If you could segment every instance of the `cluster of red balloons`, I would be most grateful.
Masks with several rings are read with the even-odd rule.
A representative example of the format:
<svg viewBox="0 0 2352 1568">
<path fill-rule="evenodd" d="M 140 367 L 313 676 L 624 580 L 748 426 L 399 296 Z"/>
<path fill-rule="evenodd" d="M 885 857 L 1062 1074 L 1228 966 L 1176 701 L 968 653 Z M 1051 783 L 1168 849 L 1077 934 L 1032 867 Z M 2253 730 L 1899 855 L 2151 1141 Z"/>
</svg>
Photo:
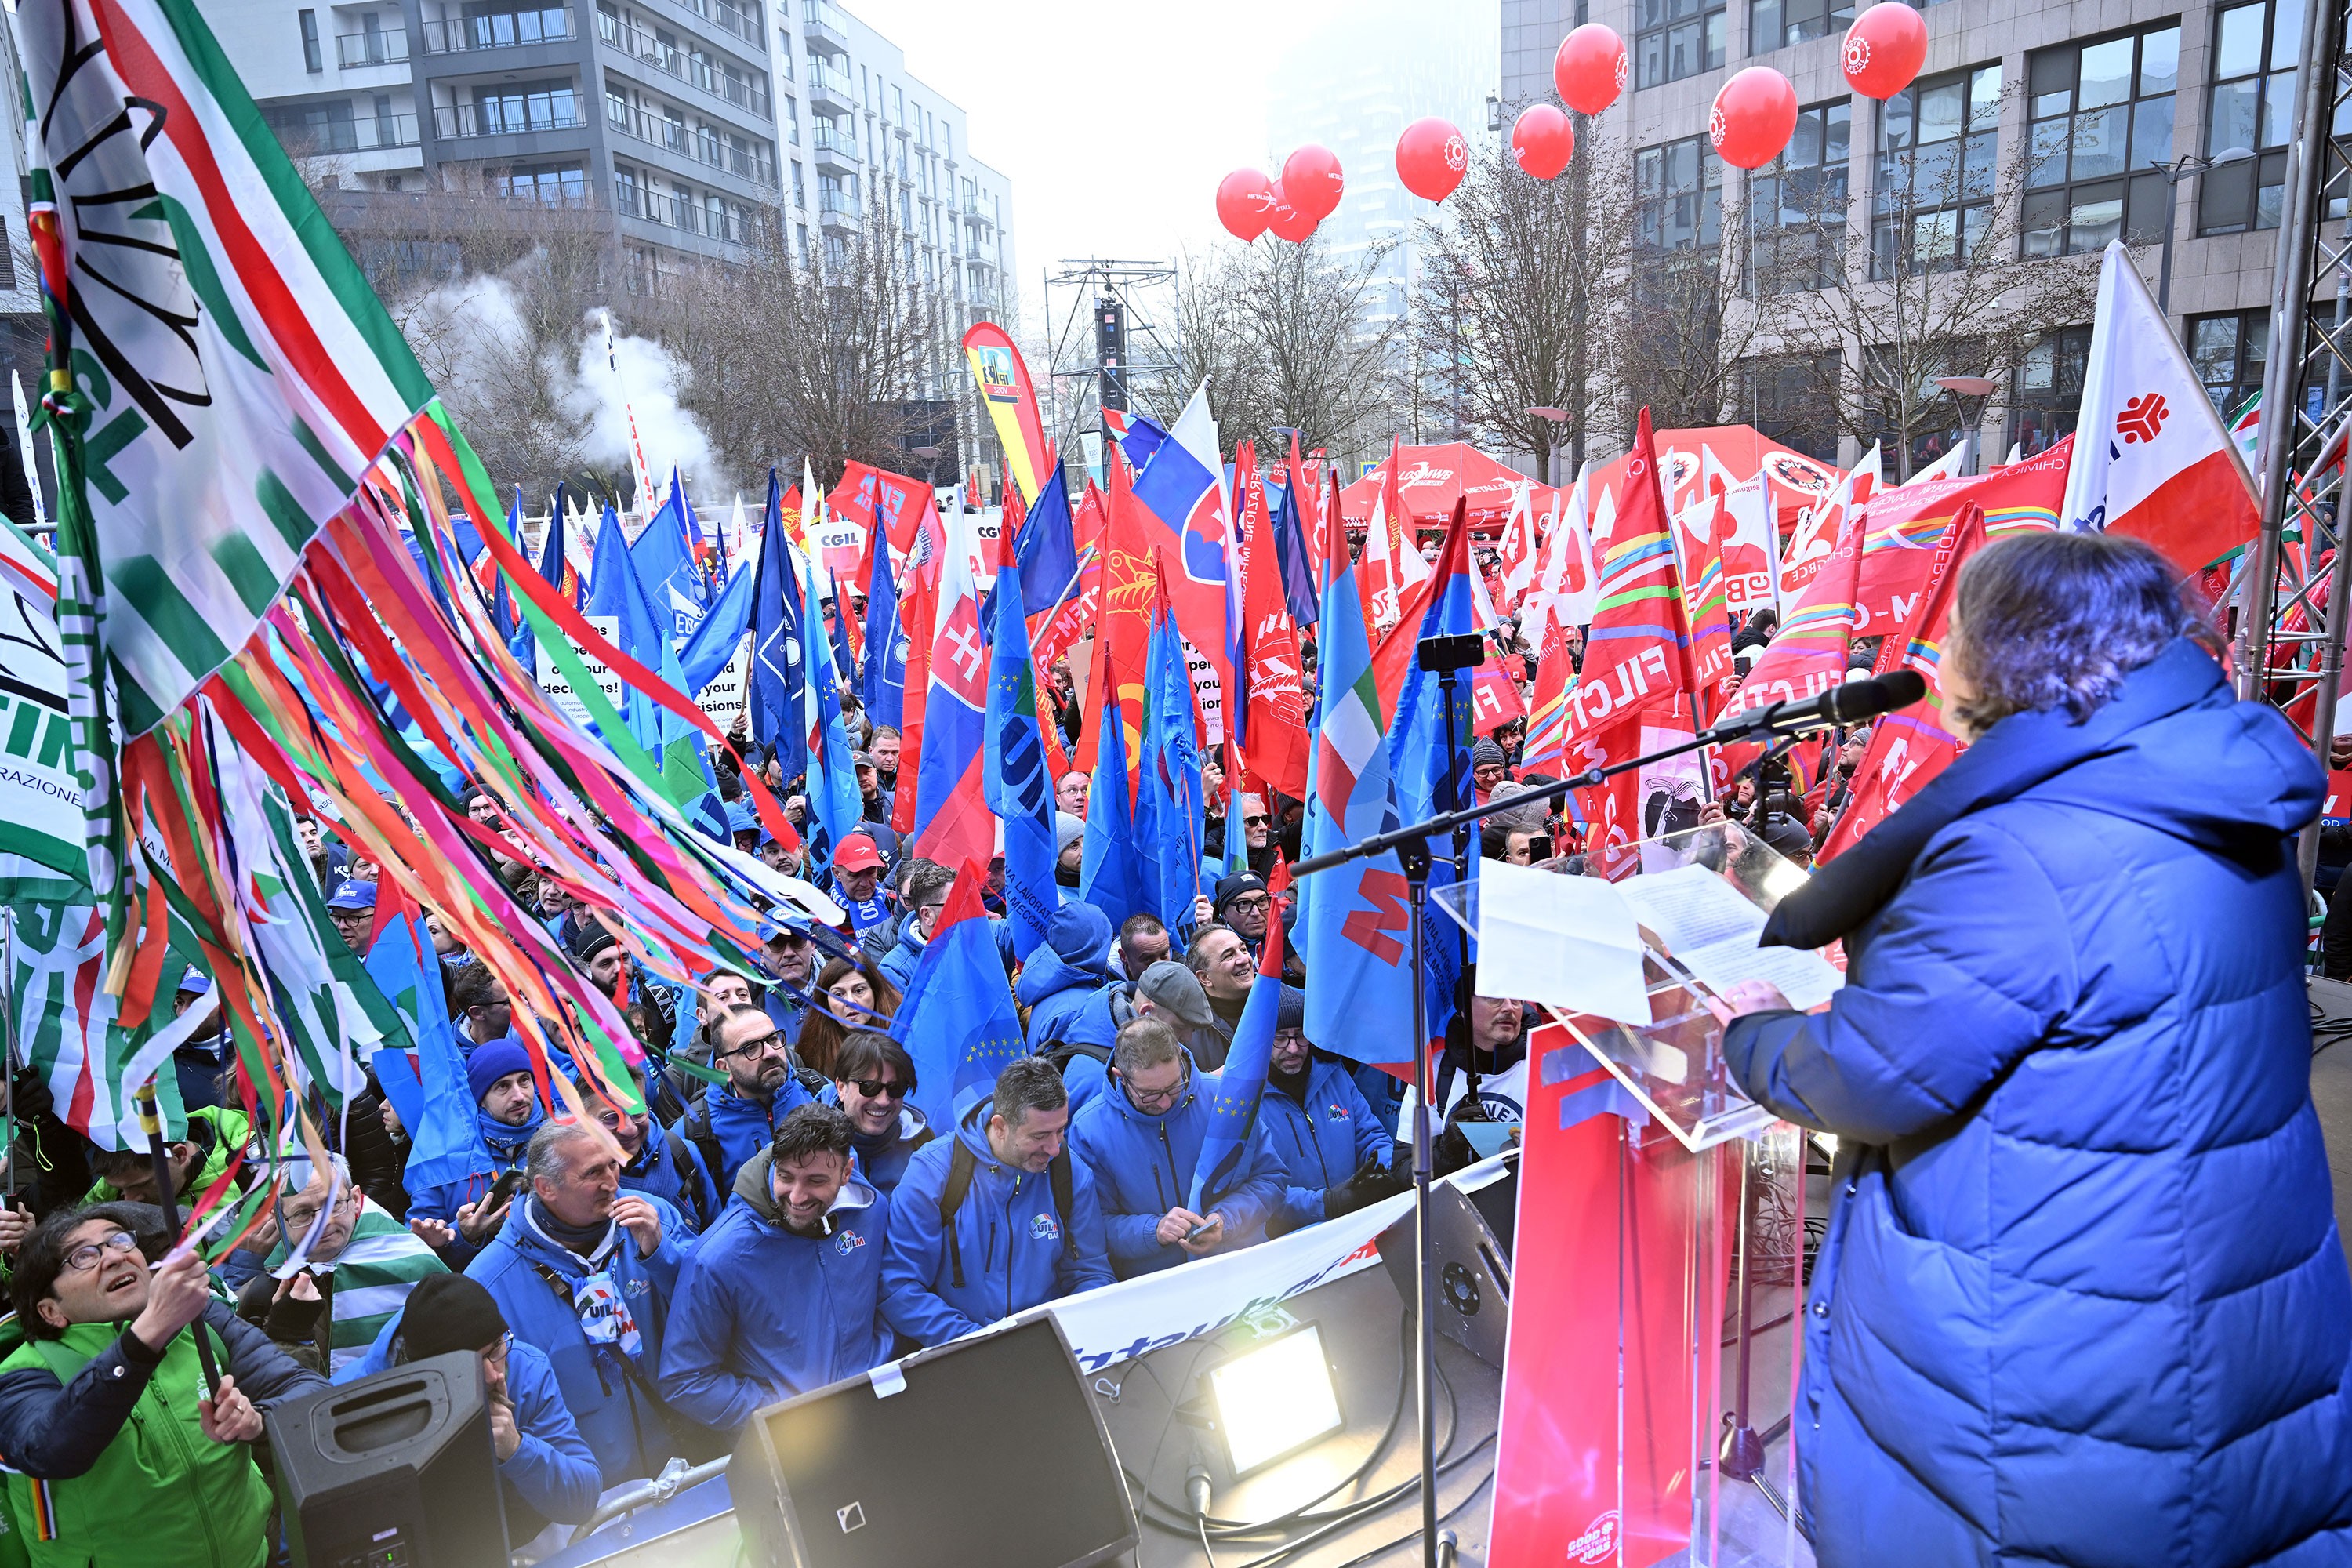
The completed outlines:
<svg viewBox="0 0 2352 1568">
<path fill-rule="evenodd" d="M 1327 149 L 1311 143 L 1294 152 L 1285 163 L 1280 178 L 1271 181 L 1258 169 L 1241 169 L 1229 174 L 1217 187 L 1216 205 L 1219 219 L 1230 233 L 1247 243 L 1267 231 L 1291 243 L 1304 243 L 1339 203 L 1345 186 L 1339 160 Z"/>
<path fill-rule="evenodd" d="M 1311 144 L 1290 154 L 1277 181 L 1254 169 L 1236 170 L 1219 184 L 1217 213 L 1227 230 L 1246 242 L 1269 230 L 1284 239 L 1302 244 L 1340 200 L 1343 185 L 1339 163 L 1327 149 Z M 1780 156 L 1792 136 L 1798 113 L 1797 89 L 1780 70 L 1760 66 L 1741 69 L 1727 79 L 1713 103 L 1707 132 L 1723 160 L 1743 169 L 1759 169 Z M 1920 13 L 1901 0 L 1883 0 L 1859 14 L 1846 34 L 1842 58 L 1844 76 L 1854 91 L 1872 99 L 1886 100 L 1911 84 L 1926 59 L 1927 31 Z M 1630 61 L 1623 38 L 1606 24 L 1590 23 L 1570 31 L 1556 54 L 1553 75 L 1559 100 L 1578 114 L 1599 115 L 1622 96 Z M 1459 186 L 1468 169 L 1469 148 L 1458 127 L 1432 116 L 1408 125 L 1396 145 L 1395 161 L 1400 180 L 1410 192 L 1430 202 L 1443 202 Z M 1514 124 L 1511 144 L 1517 165 L 1533 178 L 1549 180 L 1565 170 L 1576 148 L 1573 122 L 1559 108 L 1541 102 L 1524 110 Z"/>
</svg>

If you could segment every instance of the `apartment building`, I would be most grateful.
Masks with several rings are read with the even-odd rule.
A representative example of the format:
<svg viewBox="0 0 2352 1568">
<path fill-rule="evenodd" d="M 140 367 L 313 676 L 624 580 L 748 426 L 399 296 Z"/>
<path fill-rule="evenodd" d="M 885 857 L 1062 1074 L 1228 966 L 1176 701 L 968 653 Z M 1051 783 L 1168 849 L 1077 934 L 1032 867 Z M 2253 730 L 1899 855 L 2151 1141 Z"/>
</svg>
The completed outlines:
<svg viewBox="0 0 2352 1568">
<path fill-rule="evenodd" d="M 1872 228 L 1874 271 L 1948 264 L 1985 234 L 1999 174 L 2015 166 L 2025 187 L 2011 243 L 2031 255 L 2096 254 L 2116 237 L 2146 247 L 2142 268 L 2154 285 L 2168 227 L 2173 241 L 2168 312 L 2218 408 L 2234 410 L 2261 385 L 2303 13 L 2300 0 L 1948 0 L 1922 6 L 1931 37 L 1926 66 L 1912 87 L 1882 104 L 1852 93 L 1842 77 L 1839 50 L 1854 10 L 1836 0 L 1502 0 L 1502 97 L 1510 106 L 1551 97 L 1553 54 L 1569 29 L 1588 20 L 1609 24 L 1629 42 L 1628 89 L 1601 123 L 1635 148 L 1644 243 L 1663 253 L 1714 244 L 1724 195 L 1747 182 L 1757 244 L 1797 243 L 1822 206 L 1781 199 L 1789 190 L 1855 195 L 1848 221 Z M 2084 322 L 2057 322 L 1993 401 L 1981 438 L 1989 450 L 2039 450 L 2072 430 L 2090 334 Z M 1779 162 L 1751 174 L 1723 165 L 1706 137 L 1711 101 L 1730 72 L 1759 62 L 1781 69 L 1798 87 L 1799 132 Z M 1760 366 L 1748 412 L 1766 431 L 1817 455 L 1854 461 L 1856 442 L 1780 405 L 1769 365 Z M 1916 194 L 1933 185 L 1949 198 L 1923 205 Z M 2344 217 L 2340 186 L 2330 217 Z"/>
</svg>

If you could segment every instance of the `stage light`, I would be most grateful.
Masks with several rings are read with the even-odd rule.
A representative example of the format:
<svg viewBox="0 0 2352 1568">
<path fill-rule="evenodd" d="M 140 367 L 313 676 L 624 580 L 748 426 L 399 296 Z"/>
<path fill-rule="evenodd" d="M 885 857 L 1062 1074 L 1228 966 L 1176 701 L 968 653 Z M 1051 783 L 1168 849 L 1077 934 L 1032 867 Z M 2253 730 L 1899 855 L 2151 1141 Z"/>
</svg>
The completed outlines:
<svg viewBox="0 0 2352 1568">
<path fill-rule="evenodd" d="M 1239 1478 L 1338 1432 L 1344 1423 L 1317 1326 L 1309 1322 L 1237 1354 L 1210 1369 L 1205 1374 L 1234 1475 Z"/>
</svg>

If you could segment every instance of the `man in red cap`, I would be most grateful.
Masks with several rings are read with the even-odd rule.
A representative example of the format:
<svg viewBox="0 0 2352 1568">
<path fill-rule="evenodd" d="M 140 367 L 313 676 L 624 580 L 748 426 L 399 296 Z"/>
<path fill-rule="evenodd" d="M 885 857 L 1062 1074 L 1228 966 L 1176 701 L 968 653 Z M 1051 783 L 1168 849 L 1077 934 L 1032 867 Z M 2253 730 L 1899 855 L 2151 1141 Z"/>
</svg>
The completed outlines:
<svg viewBox="0 0 2352 1568">
<path fill-rule="evenodd" d="M 861 832 L 845 835 L 834 856 L 831 894 L 848 914 L 853 932 L 859 935 L 889 917 L 888 902 L 877 885 L 885 861 L 873 839 Z"/>
</svg>

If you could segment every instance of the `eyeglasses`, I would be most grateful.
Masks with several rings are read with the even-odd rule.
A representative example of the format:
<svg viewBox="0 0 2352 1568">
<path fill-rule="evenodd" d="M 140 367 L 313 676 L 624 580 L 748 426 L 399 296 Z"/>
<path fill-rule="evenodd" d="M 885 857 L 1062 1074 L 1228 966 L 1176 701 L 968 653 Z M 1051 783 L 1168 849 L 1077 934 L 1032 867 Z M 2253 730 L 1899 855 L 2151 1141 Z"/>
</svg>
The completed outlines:
<svg viewBox="0 0 2352 1568">
<path fill-rule="evenodd" d="M 305 1232 L 317 1217 L 320 1211 L 314 1207 L 298 1207 L 289 1205 L 281 1207 L 281 1219 L 289 1229 Z M 355 1205 L 359 1195 L 355 1189 L 347 1188 L 336 1194 L 331 1206 L 338 1210 Z"/>
<path fill-rule="evenodd" d="M 719 1059 L 732 1056 L 751 1058 L 767 1054 L 782 1054 L 789 1051 L 789 1046 L 781 1029 L 746 1042 L 732 1049 L 713 1053 Z"/>
<path fill-rule="evenodd" d="M 903 1100 L 913 1086 L 893 1080 L 857 1079 L 844 1080 L 855 1086 L 862 1096 L 868 1099 L 888 1098 L 894 1100 Z"/>
<path fill-rule="evenodd" d="M 1243 822 L 1245 827 L 1262 826 L 1267 825 L 1269 819 L 1265 815 L 1244 816 Z"/>
<path fill-rule="evenodd" d="M 1270 895 L 1261 893 L 1237 896 L 1228 900 L 1227 909 L 1247 912 L 1264 912 L 1271 909 L 1272 901 Z"/>
<path fill-rule="evenodd" d="M 66 1269 L 70 1272 L 86 1272 L 97 1268 L 109 1254 L 125 1255 L 136 1250 L 136 1238 L 127 1231 L 116 1230 L 97 1242 L 86 1243 L 75 1248 L 65 1259 Z"/>
<path fill-rule="evenodd" d="M 625 1125 L 628 1125 L 644 1120 L 618 1110 L 606 1110 L 597 1113 L 597 1121 L 609 1131 L 617 1131 Z"/>
<path fill-rule="evenodd" d="M 502 1332 L 494 1347 L 482 1352 L 486 1359 L 502 1363 L 508 1359 L 514 1339 L 512 1331 L 507 1331 Z"/>
<path fill-rule="evenodd" d="M 1139 1109 L 1149 1109 L 1171 1105 L 1182 1094 L 1189 1085 L 1190 1070 L 1188 1067 L 1175 1083 L 1168 1089 L 1158 1090 L 1148 1090 L 1140 1088 L 1122 1074 L 1122 1080 L 1131 1100 Z"/>
</svg>

